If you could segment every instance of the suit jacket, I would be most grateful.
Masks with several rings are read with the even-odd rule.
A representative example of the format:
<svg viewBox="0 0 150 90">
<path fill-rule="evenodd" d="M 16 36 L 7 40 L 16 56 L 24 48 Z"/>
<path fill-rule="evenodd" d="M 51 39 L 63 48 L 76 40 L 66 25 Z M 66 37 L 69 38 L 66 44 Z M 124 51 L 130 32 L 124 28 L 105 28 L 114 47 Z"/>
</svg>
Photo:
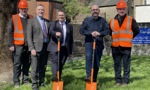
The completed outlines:
<svg viewBox="0 0 150 90">
<path fill-rule="evenodd" d="M 58 48 L 57 47 L 57 41 L 58 43 L 56 36 L 56 32 L 61 32 L 62 34 L 62 31 L 59 21 L 54 21 L 56 22 L 52 22 L 51 25 L 50 30 L 51 36 L 50 41 L 48 45 L 47 51 L 52 52 L 57 52 Z M 66 36 L 65 45 L 67 49 L 68 53 L 69 54 L 67 55 L 72 54 L 73 40 L 73 26 L 67 23 L 66 24 Z M 61 38 L 60 42 L 62 45 L 63 38 Z"/>
<path fill-rule="evenodd" d="M 33 48 L 34 49 L 38 52 L 40 52 L 42 50 L 43 46 L 43 35 L 42 28 L 39 21 L 37 17 L 34 18 L 29 20 L 27 26 L 27 39 L 29 50 L 30 52 Z M 44 20 L 46 21 L 48 33 L 48 42 L 49 40 L 49 34 L 50 36 L 49 32 L 50 24 L 49 25 L 49 20 L 45 19 Z"/>
</svg>

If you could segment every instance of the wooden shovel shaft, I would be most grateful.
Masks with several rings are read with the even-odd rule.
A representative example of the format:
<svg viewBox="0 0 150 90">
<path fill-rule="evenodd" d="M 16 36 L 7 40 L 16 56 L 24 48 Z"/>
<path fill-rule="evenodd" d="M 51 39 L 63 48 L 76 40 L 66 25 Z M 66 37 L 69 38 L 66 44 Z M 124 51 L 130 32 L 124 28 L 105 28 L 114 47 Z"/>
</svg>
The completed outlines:
<svg viewBox="0 0 150 90">
<path fill-rule="evenodd" d="M 94 63 L 95 55 L 96 43 L 96 39 L 94 37 L 93 42 L 93 53 L 92 64 L 91 77 L 89 78 L 92 80 L 90 80 L 92 84 L 93 80 L 94 68 Z"/>
</svg>

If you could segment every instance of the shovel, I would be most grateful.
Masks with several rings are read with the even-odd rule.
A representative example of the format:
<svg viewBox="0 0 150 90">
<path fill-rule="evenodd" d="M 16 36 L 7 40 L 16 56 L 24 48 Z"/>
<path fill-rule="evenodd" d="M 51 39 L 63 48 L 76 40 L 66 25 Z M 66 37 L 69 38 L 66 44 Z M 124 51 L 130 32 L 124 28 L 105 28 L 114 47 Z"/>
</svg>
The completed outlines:
<svg viewBox="0 0 150 90">
<path fill-rule="evenodd" d="M 93 78 L 94 70 L 94 64 L 95 54 L 96 44 L 96 40 L 97 39 L 93 38 L 94 42 L 93 43 L 93 53 L 92 64 L 92 68 L 91 73 L 90 82 L 86 82 L 86 90 L 97 90 L 97 83 L 95 82 L 93 82 Z"/>
<path fill-rule="evenodd" d="M 53 87 L 52 85 L 53 89 L 51 90 L 63 90 L 63 81 L 60 81 L 60 76 L 59 72 L 60 74 L 59 68 L 60 54 L 60 37 L 57 37 L 58 43 L 58 66 L 57 75 L 58 81 L 54 81 L 53 83 Z"/>
</svg>

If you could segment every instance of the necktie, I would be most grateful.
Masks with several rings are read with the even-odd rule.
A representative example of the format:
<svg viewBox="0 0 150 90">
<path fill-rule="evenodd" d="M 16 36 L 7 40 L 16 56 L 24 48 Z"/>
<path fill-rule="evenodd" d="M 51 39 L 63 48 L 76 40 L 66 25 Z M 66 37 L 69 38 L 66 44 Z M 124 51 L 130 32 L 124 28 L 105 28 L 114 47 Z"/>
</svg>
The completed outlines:
<svg viewBox="0 0 150 90">
<path fill-rule="evenodd" d="M 62 33 L 63 43 L 64 41 L 64 34 L 63 23 L 61 23 L 61 27 Z"/>
<path fill-rule="evenodd" d="M 43 18 L 42 20 L 42 25 L 43 29 L 42 30 L 45 37 L 47 37 L 47 33 L 46 26 Z"/>
</svg>

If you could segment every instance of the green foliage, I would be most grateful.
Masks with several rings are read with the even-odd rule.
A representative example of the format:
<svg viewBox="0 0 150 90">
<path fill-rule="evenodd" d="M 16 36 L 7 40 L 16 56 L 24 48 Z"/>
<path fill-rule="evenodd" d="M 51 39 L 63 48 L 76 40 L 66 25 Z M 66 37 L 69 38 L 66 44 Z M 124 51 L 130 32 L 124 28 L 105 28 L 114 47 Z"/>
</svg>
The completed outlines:
<svg viewBox="0 0 150 90">
<path fill-rule="evenodd" d="M 131 68 L 130 83 L 125 87 L 120 86 L 116 87 L 114 85 L 115 81 L 114 80 L 114 75 L 113 60 L 111 56 L 103 56 L 101 60 L 101 64 L 100 69 L 98 75 L 97 87 L 98 89 L 96 90 L 150 90 L 150 76 L 149 78 L 150 72 L 149 73 L 150 67 L 150 56 L 132 56 L 131 63 Z M 65 64 L 65 66 L 63 70 L 63 74 L 62 78 L 64 83 L 64 90 L 85 90 L 85 83 L 83 80 L 85 76 L 85 62 L 84 58 L 83 58 L 79 60 L 69 61 L 69 62 Z M 31 84 L 27 85 L 21 85 L 20 89 L 15 89 L 13 88 L 13 84 L 9 83 L 7 84 L 0 84 L 0 88 L 2 85 L 2 89 L 1 87 L 0 90 L 32 90 L 31 88 Z M 47 67 L 46 78 L 46 87 L 42 88 L 39 89 L 41 90 L 52 90 L 52 83 L 51 79 L 52 77 L 51 70 L 50 66 Z"/>
<path fill-rule="evenodd" d="M 77 14 L 78 16 L 79 12 L 81 14 L 85 14 L 90 12 L 89 6 L 89 2 L 83 3 L 85 2 L 81 2 L 80 0 L 58 0 L 63 2 L 63 6 L 64 10 L 65 11 L 67 16 L 72 19 L 74 19 Z"/>
</svg>

